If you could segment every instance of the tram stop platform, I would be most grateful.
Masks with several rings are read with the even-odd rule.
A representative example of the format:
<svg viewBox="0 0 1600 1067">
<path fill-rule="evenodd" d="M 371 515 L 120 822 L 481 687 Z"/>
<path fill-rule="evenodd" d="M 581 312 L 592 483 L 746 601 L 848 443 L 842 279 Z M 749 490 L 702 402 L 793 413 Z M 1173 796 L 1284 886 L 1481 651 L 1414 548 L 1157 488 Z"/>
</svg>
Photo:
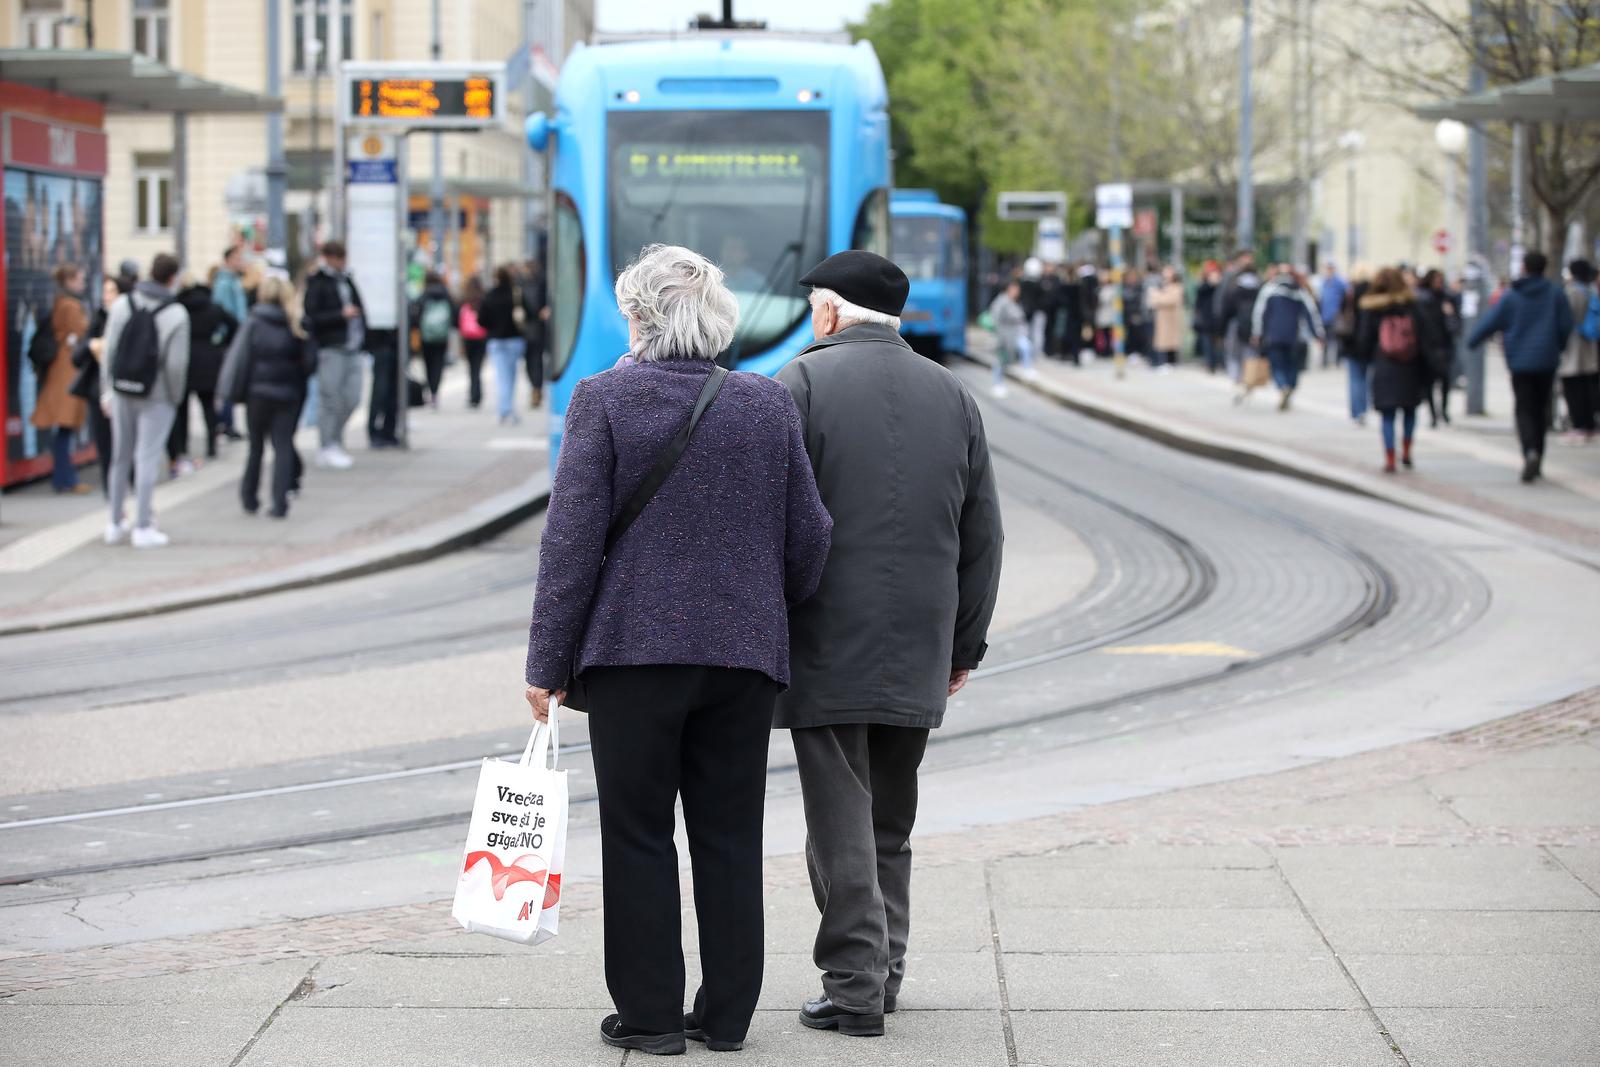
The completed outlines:
<svg viewBox="0 0 1600 1067">
<path fill-rule="evenodd" d="M 173 539 L 166 548 L 141 550 L 102 543 L 108 516 L 97 467 L 83 468 L 80 476 L 97 491 L 80 496 L 57 496 L 46 480 L 0 496 L 0 634 L 46 630 L 158 613 L 290 589 L 417 562 L 485 538 L 538 510 L 550 491 L 546 414 L 528 410 L 525 387 L 519 392 L 521 425 L 499 426 L 491 397 L 480 409 L 467 410 L 464 364 L 447 369 L 439 410 L 413 407 L 409 416 L 410 449 L 369 450 L 365 446 L 365 402 L 352 417 L 344 438 L 356 464 L 346 471 L 317 468 L 315 428 L 301 428 L 295 441 L 306 466 L 302 490 L 285 521 L 268 518 L 271 449 L 264 461 L 261 512 L 251 517 L 240 506 L 238 487 L 248 448 L 245 441 L 221 441 L 218 456 L 190 474 L 159 484 L 154 500 L 158 526 Z M 196 411 L 191 415 L 191 446 L 203 451 L 203 432 Z"/>
<path fill-rule="evenodd" d="M 1351 421 L 1345 366 L 1312 367 L 1302 374 L 1290 410 L 1280 413 L 1276 388 L 1260 388 L 1242 404 L 1233 404 L 1234 384 L 1223 374 L 1209 375 L 1200 364 L 1186 359 L 1170 371 L 1158 371 L 1134 359 L 1119 379 L 1111 359 L 1095 359 L 1082 366 L 1048 358 L 1037 360 L 1038 381 L 1025 383 L 1011 368 L 1011 389 L 1029 388 L 1069 408 L 1189 452 L 1379 498 L 1488 529 L 1591 565 L 1600 565 L 1600 439 L 1584 446 L 1550 434 L 1542 480 L 1530 486 L 1520 483 L 1521 456 L 1513 421 L 1509 379 L 1499 349 L 1489 346 L 1485 416 L 1466 416 L 1464 392 L 1451 394 L 1452 424 L 1431 429 L 1427 407 L 1419 408 L 1415 470 L 1385 475 L 1377 414 L 1369 411 L 1365 427 Z M 995 347 L 991 333 L 974 330 L 968 334 L 970 356 L 989 365 Z"/>
</svg>

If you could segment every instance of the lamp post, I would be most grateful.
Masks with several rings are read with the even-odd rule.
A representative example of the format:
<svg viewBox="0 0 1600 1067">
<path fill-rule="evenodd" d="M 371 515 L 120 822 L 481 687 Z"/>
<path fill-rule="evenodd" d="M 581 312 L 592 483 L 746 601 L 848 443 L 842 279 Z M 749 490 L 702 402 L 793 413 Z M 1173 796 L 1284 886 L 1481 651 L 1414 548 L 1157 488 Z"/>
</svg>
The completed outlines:
<svg viewBox="0 0 1600 1067">
<path fill-rule="evenodd" d="M 1434 131 L 1436 144 L 1445 155 L 1444 182 L 1444 228 L 1448 239 L 1447 250 L 1444 254 L 1444 266 L 1446 275 L 1455 275 L 1460 237 L 1456 224 L 1456 180 L 1457 160 L 1467 147 L 1468 131 L 1462 123 L 1448 118 L 1438 121 Z"/>
<path fill-rule="evenodd" d="M 1239 61 L 1240 91 L 1240 112 L 1238 138 L 1238 180 L 1236 214 L 1236 243 L 1238 248 L 1252 248 L 1254 243 L 1254 201 L 1252 168 L 1253 152 L 1253 101 L 1251 79 L 1252 10 L 1250 0 L 1243 0 L 1241 39 Z"/>
<path fill-rule="evenodd" d="M 1357 130 L 1348 130 L 1338 138 L 1337 145 L 1346 155 L 1347 233 L 1345 256 L 1348 266 L 1356 262 L 1359 252 L 1359 232 L 1357 220 L 1357 175 L 1356 171 L 1357 157 L 1364 143 L 1364 136 Z"/>
</svg>

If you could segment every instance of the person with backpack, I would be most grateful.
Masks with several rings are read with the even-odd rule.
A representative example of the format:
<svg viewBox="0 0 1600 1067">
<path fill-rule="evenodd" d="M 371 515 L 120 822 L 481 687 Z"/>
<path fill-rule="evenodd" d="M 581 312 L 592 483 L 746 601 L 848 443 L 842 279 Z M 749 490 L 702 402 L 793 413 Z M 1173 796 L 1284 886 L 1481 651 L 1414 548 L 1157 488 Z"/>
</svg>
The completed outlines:
<svg viewBox="0 0 1600 1067">
<path fill-rule="evenodd" d="M 442 277 L 437 272 L 429 271 L 425 277 L 424 289 L 412 306 L 410 315 L 412 326 L 417 330 L 424 366 L 430 406 L 435 410 L 439 408 L 438 396 L 449 340 L 456 314 L 456 308 Z"/>
<path fill-rule="evenodd" d="M 457 326 L 462 342 L 463 354 L 468 366 L 469 378 L 469 408 L 476 409 L 482 405 L 482 368 L 485 357 L 488 334 L 481 323 L 479 316 L 485 293 L 483 283 L 476 275 L 468 278 L 464 286 L 464 297 L 457 312 Z"/>
<path fill-rule="evenodd" d="M 1426 329 L 1413 291 L 1397 268 L 1388 267 L 1378 271 L 1365 295 L 1360 298 L 1361 325 L 1356 347 L 1360 358 L 1372 366 L 1371 387 L 1372 405 L 1380 414 L 1386 473 L 1396 473 L 1395 421 L 1397 413 L 1403 417 L 1403 435 L 1400 462 L 1408 469 L 1413 467 L 1413 444 L 1416 426 L 1416 409 L 1424 401 L 1426 377 L 1423 344 Z"/>
<path fill-rule="evenodd" d="M 73 457 L 73 443 L 85 420 L 86 404 L 69 390 L 77 373 L 72 364 L 72 353 L 90 326 L 84 304 L 84 271 L 75 265 L 57 267 L 53 274 L 57 288 L 48 314 L 40 316 L 27 349 L 38 383 L 36 405 L 29 420 L 36 429 L 50 433 L 52 456 L 52 488 L 59 494 L 84 494 L 91 488 L 80 481 Z"/>
<path fill-rule="evenodd" d="M 1524 256 L 1523 273 L 1480 319 L 1466 342 L 1469 349 L 1484 344 L 1490 336 L 1503 332 L 1503 346 L 1515 398 L 1516 423 L 1524 460 L 1521 482 L 1528 485 L 1541 476 L 1554 382 L 1564 347 L 1573 327 L 1573 314 L 1566 295 L 1543 275 L 1549 262 L 1542 252 L 1530 251 Z"/>
<path fill-rule="evenodd" d="M 1298 352 L 1303 329 L 1321 339 L 1322 333 L 1319 310 L 1310 293 L 1305 289 L 1293 268 L 1285 262 L 1277 266 L 1255 301 L 1251 315 L 1250 334 L 1252 346 L 1265 355 L 1270 364 L 1272 377 L 1280 392 L 1279 411 L 1289 410 L 1298 382 L 1300 366 Z"/>
<path fill-rule="evenodd" d="M 110 520 L 105 533 L 106 544 L 117 544 L 128 538 L 137 549 L 167 546 L 170 538 L 155 526 L 152 501 L 167 438 L 186 391 L 190 344 L 189 312 L 177 302 L 171 287 L 181 267 L 175 255 L 160 253 L 153 260 L 148 281 L 138 283 L 128 295 L 116 301 L 108 318 L 104 340 L 103 402 L 110 406 L 113 428 L 113 452 L 110 479 Z M 136 486 L 136 514 L 131 525 L 125 515 L 130 470 Z"/>
<path fill-rule="evenodd" d="M 220 400 L 246 406 L 248 425 L 249 451 L 240 484 L 240 500 L 245 513 L 255 515 L 259 508 L 259 488 L 266 441 L 270 438 L 274 452 L 269 516 L 287 518 L 291 490 L 295 487 L 300 464 L 292 442 L 307 382 L 313 368 L 313 354 L 299 316 L 293 312 L 293 288 L 287 280 L 268 276 L 259 284 L 257 301 L 230 346 L 219 380 Z"/>
</svg>

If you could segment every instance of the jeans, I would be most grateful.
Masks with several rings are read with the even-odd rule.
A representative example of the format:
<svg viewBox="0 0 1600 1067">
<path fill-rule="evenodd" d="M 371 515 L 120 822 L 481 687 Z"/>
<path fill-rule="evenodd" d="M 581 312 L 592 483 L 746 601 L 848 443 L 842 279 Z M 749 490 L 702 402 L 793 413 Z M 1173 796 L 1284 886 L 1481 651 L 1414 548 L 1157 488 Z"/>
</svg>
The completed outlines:
<svg viewBox="0 0 1600 1067">
<path fill-rule="evenodd" d="M 1297 387 L 1300 367 L 1295 343 L 1273 343 L 1265 346 L 1266 350 L 1265 354 L 1271 365 L 1273 381 L 1281 390 L 1292 391 Z"/>
<path fill-rule="evenodd" d="M 497 390 L 497 413 L 502 419 L 513 415 L 518 366 L 524 358 L 525 342 L 521 337 L 506 338 L 490 338 L 487 343 L 488 357 L 495 370 Z"/>
<path fill-rule="evenodd" d="M 321 446 L 325 448 L 343 445 L 344 428 L 350 416 L 359 405 L 363 386 L 362 352 L 332 347 L 321 349 L 317 371 L 319 399 L 318 424 Z"/>
<path fill-rule="evenodd" d="M 52 485 L 55 490 L 64 492 L 74 489 L 78 483 L 78 474 L 72 453 L 76 431 L 68 427 L 57 426 L 51 441 L 53 462 L 51 475 Z"/>
<path fill-rule="evenodd" d="M 296 462 L 293 439 L 300 401 L 250 396 L 247 403 L 249 450 L 240 486 L 241 503 L 247 511 L 255 512 L 259 505 L 259 484 L 266 442 L 270 438 L 274 452 L 271 490 L 273 511 L 280 514 L 288 510 L 288 492 L 294 483 Z"/>
<path fill-rule="evenodd" d="M 1381 425 L 1381 433 L 1385 449 L 1392 452 L 1396 449 L 1395 430 L 1396 411 L 1400 411 L 1403 417 L 1403 440 L 1408 444 L 1414 439 L 1417 418 L 1415 406 L 1403 409 L 1389 408 L 1380 409 Z"/>
<path fill-rule="evenodd" d="M 132 472 L 136 496 L 136 526 L 146 528 L 153 524 L 153 492 L 163 466 L 164 448 L 177 410 L 173 404 L 150 397 L 134 397 L 113 393 L 112 402 L 113 448 L 109 492 L 111 522 L 119 525 L 124 522 L 130 470 Z"/>
<path fill-rule="evenodd" d="M 1359 419 L 1365 416 L 1370 404 L 1369 366 L 1365 363 L 1347 356 L 1345 361 L 1347 367 L 1350 414 L 1352 419 Z"/>
<path fill-rule="evenodd" d="M 1024 369 L 1033 367 L 1033 353 L 1030 338 L 1019 335 L 1008 345 L 1002 345 L 992 366 L 992 382 L 997 385 L 1003 384 L 1005 367 L 1013 361 L 1019 362 Z"/>
<path fill-rule="evenodd" d="M 1515 403 L 1515 419 L 1524 458 L 1540 459 L 1544 456 L 1546 435 L 1549 424 L 1555 371 L 1526 373 L 1513 372 L 1511 376 Z"/>
</svg>

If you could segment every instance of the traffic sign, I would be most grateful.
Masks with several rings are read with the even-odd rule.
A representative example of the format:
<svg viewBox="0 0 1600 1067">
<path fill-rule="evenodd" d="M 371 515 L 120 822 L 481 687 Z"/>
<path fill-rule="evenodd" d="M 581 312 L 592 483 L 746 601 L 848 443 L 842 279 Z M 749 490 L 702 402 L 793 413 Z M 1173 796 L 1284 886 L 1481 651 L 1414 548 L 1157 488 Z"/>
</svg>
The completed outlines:
<svg viewBox="0 0 1600 1067">
<path fill-rule="evenodd" d="M 1452 244 L 1451 236 L 1448 230 L 1444 229 L 1438 229 L 1433 236 L 1433 249 L 1441 256 L 1448 254 Z"/>
<path fill-rule="evenodd" d="M 1067 214 L 1067 198 L 1065 192 L 1039 191 L 1030 192 L 1013 191 L 999 193 L 997 217 L 1007 221 L 1037 221 L 1050 218 L 1064 218 Z"/>
<path fill-rule="evenodd" d="M 1101 229 L 1128 228 L 1133 225 L 1133 197 L 1131 185 L 1124 183 L 1109 183 L 1096 186 L 1096 226 Z"/>
</svg>

